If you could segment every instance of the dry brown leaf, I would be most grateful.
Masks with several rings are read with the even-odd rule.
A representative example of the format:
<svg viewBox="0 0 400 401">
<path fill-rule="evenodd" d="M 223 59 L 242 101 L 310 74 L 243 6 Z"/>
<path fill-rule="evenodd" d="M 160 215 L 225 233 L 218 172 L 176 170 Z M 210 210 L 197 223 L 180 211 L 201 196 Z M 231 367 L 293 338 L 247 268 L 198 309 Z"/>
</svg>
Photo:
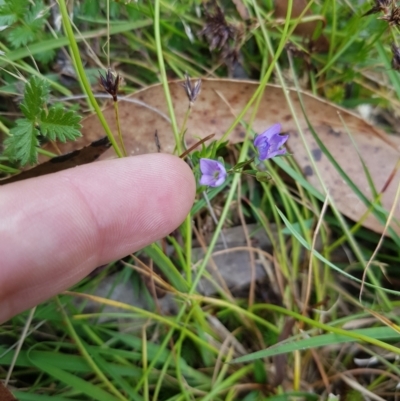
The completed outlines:
<svg viewBox="0 0 400 401">
<path fill-rule="evenodd" d="M 0 400 L 3 401 L 17 401 L 16 399 L 8 389 L 0 381 Z"/>
<path fill-rule="evenodd" d="M 339 116 L 343 119 L 357 146 L 359 151 L 369 170 L 378 191 L 382 189 L 393 171 L 399 158 L 399 149 L 387 134 L 375 128 L 354 114 L 306 93 L 302 93 L 306 112 L 315 130 L 325 145 L 348 175 L 370 200 L 372 195 L 356 150 Z M 134 93 L 128 100 L 141 103 L 135 104 L 120 100 L 120 112 L 122 131 L 127 152 L 132 155 L 156 152 L 157 148 L 154 139 L 154 134 L 157 129 L 163 153 L 172 153 L 174 149 L 174 139 L 169 119 L 162 85 L 155 85 Z M 257 82 L 217 79 L 203 79 L 202 90 L 194 106 L 187 124 L 187 145 L 191 146 L 200 138 L 215 133 L 216 139 L 221 138 L 251 97 L 258 86 Z M 283 131 L 290 133 L 288 148 L 309 182 L 322 192 L 322 186 L 314 171 L 281 87 L 269 84 L 265 91 L 252 127 L 258 134 L 276 122 L 282 123 Z M 324 182 L 338 209 L 349 218 L 358 221 L 367 209 L 344 181 L 316 144 L 301 111 L 297 91 L 291 90 L 289 94 L 306 141 Z M 92 115 L 83 121 L 83 136 L 78 143 L 60 144 L 60 149 L 65 152 L 81 147 L 103 135 L 103 130 L 96 115 Z M 178 124 L 182 124 L 189 103 L 179 80 L 169 84 Z M 392 207 L 400 175 L 396 174 L 383 197 L 383 205 L 388 211 Z M 239 125 L 233 131 L 229 137 L 231 143 L 242 142 L 245 135 L 245 129 Z M 365 226 L 379 233 L 383 232 L 383 227 L 372 215 L 364 222 Z M 108 107 L 103 111 L 113 132 L 117 133 L 113 107 Z M 116 157 L 113 149 L 109 149 L 98 160 Z M 400 220 L 400 211 L 396 204 L 394 216 Z M 393 225 L 396 232 L 400 233 L 399 225 Z M 244 117 L 244 121 L 249 121 L 250 112 Z"/>
<path fill-rule="evenodd" d="M 111 146 L 108 137 L 104 137 L 97 140 L 87 146 L 82 147 L 81 149 L 73 150 L 67 153 L 44 162 L 33 168 L 28 169 L 18 174 L 6 179 L 0 180 L 0 185 L 3 185 L 47 174 L 53 173 L 77 166 L 90 163 L 94 161 Z"/>
</svg>

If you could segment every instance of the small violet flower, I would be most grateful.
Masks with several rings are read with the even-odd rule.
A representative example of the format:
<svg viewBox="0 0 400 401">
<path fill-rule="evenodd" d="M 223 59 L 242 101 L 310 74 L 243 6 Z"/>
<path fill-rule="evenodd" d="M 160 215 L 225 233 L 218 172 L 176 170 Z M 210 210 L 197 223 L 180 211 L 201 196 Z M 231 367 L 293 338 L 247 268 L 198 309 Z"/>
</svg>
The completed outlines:
<svg viewBox="0 0 400 401">
<path fill-rule="evenodd" d="M 222 163 L 212 159 L 200 158 L 200 168 L 202 175 L 200 179 L 200 184 L 212 187 L 217 187 L 221 185 L 225 181 L 227 174 L 225 167 Z"/>
<path fill-rule="evenodd" d="M 254 145 L 257 149 L 259 153 L 259 157 L 260 161 L 266 160 L 277 156 L 283 155 L 287 152 L 285 148 L 281 149 L 281 148 L 289 138 L 289 135 L 279 135 L 281 128 L 281 124 L 278 123 L 269 128 L 261 134 L 255 137 Z"/>
</svg>

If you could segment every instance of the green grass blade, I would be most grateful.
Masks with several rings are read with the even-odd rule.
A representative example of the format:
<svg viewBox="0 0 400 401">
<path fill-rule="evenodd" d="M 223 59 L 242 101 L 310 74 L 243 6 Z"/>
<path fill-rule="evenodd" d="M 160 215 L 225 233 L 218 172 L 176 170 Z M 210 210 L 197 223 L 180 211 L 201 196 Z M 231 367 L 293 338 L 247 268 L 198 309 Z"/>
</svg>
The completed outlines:
<svg viewBox="0 0 400 401">
<path fill-rule="evenodd" d="M 50 364 L 43 360 L 38 360 L 33 357 L 32 361 L 34 365 L 44 372 L 58 380 L 73 388 L 77 391 L 86 395 L 98 401 L 118 401 L 118 398 L 108 393 L 102 389 L 98 386 L 93 384 L 86 380 L 80 378 L 64 370 Z"/>
<path fill-rule="evenodd" d="M 177 269 L 168 256 L 165 255 L 162 250 L 158 245 L 154 243 L 143 250 L 150 258 L 152 258 L 157 265 L 165 275 L 168 279 L 171 284 L 179 291 L 184 292 L 188 290 L 188 286 L 181 274 Z"/>
<path fill-rule="evenodd" d="M 334 333 L 328 333 L 330 334 L 325 334 L 303 339 L 296 338 L 291 340 L 290 339 L 281 344 L 279 344 L 272 346 L 267 349 L 255 352 L 245 356 L 237 358 L 233 362 L 237 363 L 248 362 L 258 359 L 274 356 L 296 351 L 302 351 L 308 349 L 313 349 L 325 346 L 329 346 L 357 341 L 356 338 Z M 400 341 L 400 333 L 396 333 L 391 327 L 376 327 L 376 328 L 372 328 L 353 330 L 351 334 L 366 336 L 379 340 L 390 341 Z"/>
</svg>

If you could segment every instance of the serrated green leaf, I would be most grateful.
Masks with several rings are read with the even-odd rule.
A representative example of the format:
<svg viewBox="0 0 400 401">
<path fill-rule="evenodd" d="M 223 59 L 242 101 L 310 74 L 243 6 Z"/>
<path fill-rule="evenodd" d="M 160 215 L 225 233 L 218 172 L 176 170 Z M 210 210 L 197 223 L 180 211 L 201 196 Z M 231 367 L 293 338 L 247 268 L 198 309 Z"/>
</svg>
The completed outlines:
<svg viewBox="0 0 400 401">
<path fill-rule="evenodd" d="M 48 8 L 44 6 L 43 2 L 41 1 L 36 1 L 31 7 L 29 11 L 25 15 L 24 20 L 27 25 L 34 31 L 42 30 L 43 26 L 46 21 L 46 20 L 48 13 Z"/>
<path fill-rule="evenodd" d="M 47 82 L 37 77 L 31 77 L 25 86 L 24 93 L 24 99 L 20 106 L 21 110 L 27 119 L 34 121 L 39 117 L 42 111 L 44 105 L 47 101 L 49 91 Z"/>
<path fill-rule="evenodd" d="M 15 48 L 18 48 L 22 46 L 26 46 L 29 42 L 32 42 L 35 38 L 34 31 L 29 27 L 31 26 L 23 25 L 19 25 L 21 26 L 17 26 L 11 30 L 10 31 L 7 37 L 7 39 L 11 45 Z"/>
<path fill-rule="evenodd" d="M 18 21 L 18 19 L 22 17 L 28 6 L 28 0 L 9 0 L 0 5 L 0 26 L 4 26 L 11 25 Z"/>
<path fill-rule="evenodd" d="M 12 28 L 6 37 L 9 43 L 15 48 L 19 48 L 24 46 L 36 39 L 38 35 L 42 33 L 48 12 L 48 8 L 44 6 L 43 1 L 36 2 L 32 5 L 26 0 L 11 1 L 7 1 L 4 5 L 0 6 L 0 26 L 7 27 L 16 23 L 21 22 Z"/>
<path fill-rule="evenodd" d="M 73 140 L 81 136 L 80 130 L 81 126 L 80 124 L 81 118 L 78 114 L 72 111 L 67 111 L 59 106 L 54 106 L 49 109 L 47 114 L 43 109 L 41 116 L 40 127 L 42 135 L 52 140 L 58 139 L 62 142 L 66 142 L 68 140 Z"/>
<path fill-rule="evenodd" d="M 56 54 L 55 50 L 46 50 L 48 51 L 43 51 L 39 53 L 35 56 L 35 59 L 39 62 L 43 64 L 47 64 L 53 60 L 55 58 Z"/>
<path fill-rule="evenodd" d="M 29 12 L 25 14 L 25 21 L 30 24 L 31 23 L 36 20 L 45 18 L 48 14 L 49 9 L 44 5 L 43 1 L 35 1 L 30 8 Z"/>
<path fill-rule="evenodd" d="M 0 27 L 4 28 L 9 26 L 16 22 L 18 18 L 14 13 L 10 12 L 3 7 L 0 7 Z"/>
<path fill-rule="evenodd" d="M 39 133 L 33 122 L 26 119 L 18 119 L 16 122 L 16 126 L 10 130 L 11 137 L 7 138 L 4 142 L 5 149 L 4 154 L 8 156 L 11 161 L 17 161 L 22 165 L 29 163 L 34 165 L 37 161 L 37 153 L 38 141 L 37 137 Z"/>
</svg>

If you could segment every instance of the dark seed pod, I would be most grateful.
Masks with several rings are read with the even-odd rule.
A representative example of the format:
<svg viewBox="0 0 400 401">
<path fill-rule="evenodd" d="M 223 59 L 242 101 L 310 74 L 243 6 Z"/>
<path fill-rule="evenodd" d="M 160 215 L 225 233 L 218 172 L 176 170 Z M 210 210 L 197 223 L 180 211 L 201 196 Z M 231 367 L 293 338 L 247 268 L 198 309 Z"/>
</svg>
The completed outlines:
<svg viewBox="0 0 400 401">
<path fill-rule="evenodd" d="M 394 70 L 399 71 L 400 71 L 400 48 L 398 47 L 393 43 L 392 44 L 391 48 L 392 50 L 393 56 L 392 61 L 391 63 Z"/>
<path fill-rule="evenodd" d="M 102 86 L 103 86 L 104 90 L 112 96 L 114 102 L 118 101 L 117 100 L 118 90 L 121 79 L 121 78 L 118 74 L 116 75 L 115 76 L 109 67 L 104 77 L 100 72 L 99 75 L 99 81 Z"/>
<path fill-rule="evenodd" d="M 389 24 L 390 25 L 400 25 L 400 7 L 394 6 L 393 6 L 390 12 L 379 18 L 380 19 L 387 21 Z"/>
<path fill-rule="evenodd" d="M 393 1 L 391 0 L 375 0 L 375 5 L 368 11 L 361 16 L 365 16 L 377 13 L 382 12 L 386 15 L 390 14 L 390 6 L 393 5 Z"/>
<path fill-rule="evenodd" d="M 196 100 L 200 92 L 201 88 L 201 79 L 197 80 L 194 85 L 190 79 L 189 75 L 185 74 L 185 81 L 181 84 L 185 90 L 186 93 L 189 100 L 190 105 L 192 105 Z"/>
</svg>

